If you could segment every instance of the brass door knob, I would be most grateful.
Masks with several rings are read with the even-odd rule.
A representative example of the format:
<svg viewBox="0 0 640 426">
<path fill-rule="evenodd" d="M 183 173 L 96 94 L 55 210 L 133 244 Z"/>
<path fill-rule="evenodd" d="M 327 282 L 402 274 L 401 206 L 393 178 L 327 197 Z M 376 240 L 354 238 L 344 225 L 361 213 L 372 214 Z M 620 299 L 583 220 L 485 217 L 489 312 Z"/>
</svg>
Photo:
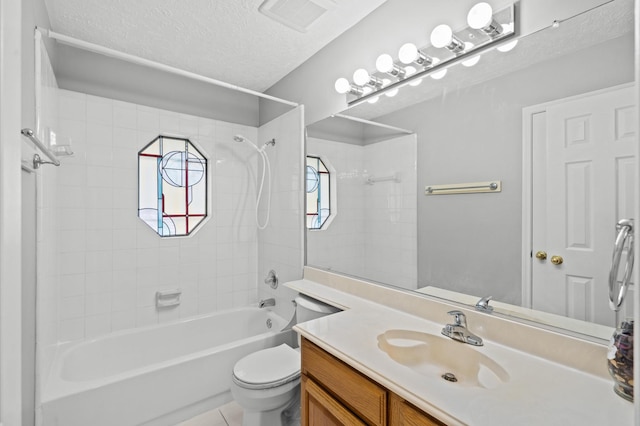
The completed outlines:
<svg viewBox="0 0 640 426">
<path fill-rule="evenodd" d="M 535 256 L 537 259 L 542 260 L 546 260 L 547 258 L 547 253 L 544 251 L 538 251 Z"/>
<path fill-rule="evenodd" d="M 563 263 L 563 258 L 564 257 L 555 255 L 551 257 L 551 263 L 554 265 L 559 265 Z"/>
</svg>

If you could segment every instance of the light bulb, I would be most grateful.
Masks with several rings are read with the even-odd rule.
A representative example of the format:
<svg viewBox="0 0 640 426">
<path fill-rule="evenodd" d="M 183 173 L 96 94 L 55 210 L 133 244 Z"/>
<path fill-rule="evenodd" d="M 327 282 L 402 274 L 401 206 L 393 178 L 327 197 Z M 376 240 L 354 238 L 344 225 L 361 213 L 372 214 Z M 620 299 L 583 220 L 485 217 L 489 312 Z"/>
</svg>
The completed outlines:
<svg viewBox="0 0 640 426">
<path fill-rule="evenodd" d="M 451 27 L 445 24 L 441 24 L 434 28 L 432 32 L 430 37 L 431 43 L 434 47 L 439 48 L 446 48 L 451 51 L 455 53 L 461 53 L 464 49 L 464 43 L 453 34 Z"/>
<path fill-rule="evenodd" d="M 451 44 L 453 33 L 451 28 L 447 24 L 443 24 L 438 26 L 432 31 L 431 36 L 431 42 L 434 47 L 438 48 L 442 48 L 447 46 Z"/>
<path fill-rule="evenodd" d="M 497 47 L 497 50 L 504 53 L 504 52 L 508 52 L 512 50 L 518 44 L 518 40 L 517 39 L 512 41 L 501 45 Z"/>
<path fill-rule="evenodd" d="M 504 28 L 498 23 L 497 23 L 493 17 L 493 9 L 488 3 L 482 2 L 472 7 L 468 14 L 467 19 L 468 25 L 473 29 L 480 30 L 490 37 L 495 37 L 501 34 Z"/>
<path fill-rule="evenodd" d="M 409 77 L 416 73 L 418 69 L 410 65 L 406 67 L 405 68 L 406 76 Z M 422 81 L 422 79 L 417 79 L 410 81 L 408 84 L 411 86 L 418 86 Z"/>
<path fill-rule="evenodd" d="M 407 65 L 413 63 L 417 59 L 418 55 L 418 50 L 415 44 L 411 43 L 407 43 L 400 47 L 398 54 L 399 59 L 402 63 Z"/>
<path fill-rule="evenodd" d="M 480 54 L 469 59 L 462 61 L 461 64 L 466 67 L 471 67 L 475 65 L 479 62 L 480 58 Z M 469 42 L 465 42 L 465 51 L 469 51 L 473 48 L 473 44 Z"/>
<path fill-rule="evenodd" d="M 395 88 L 386 92 L 385 93 L 386 96 L 389 97 L 393 97 L 397 95 L 399 90 L 398 88 Z"/>
<path fill-rule="evenodd" d="M 497 47 L 497 50 L 501 52 L 507 52 L 513 49 L 518 44 L 518 40 L 516 39 L 514 40 L 509 42 L 501 45 Z M 506 24 L 502 26 L 504 27 L 503 28 L 506 33 L 512 32 L 513 30 L 513 24 Z"/>
<path fill-rule="evenodd" d="M 446 76 L 448 70 L 446 68 L 441 70 L 440 70 L 430 74 L 430 77 L 436 80 L 442 79 L 442 78 Z M 441 61 L 437 58 L 433 58 L 433 65 L 435 65 L 439 63 Z"/>
<path fill-rule="evenodd" d="M 390 55 L 386 54 L 382 54 L 377 58 L 376 63 L 376 69 L 380 72 L 384 73 L 388 73 L 392 71 L 394 66 L 393 59 Z"/>
<path fill-rule="evenodd" d="M 435 72 L 429 75 L 434 79 L 437 80 L 441 79 L 446 76 L 447 72 L 447 69 L 443 69 L 443 70 Z"/>
<path fill-rule="evenodd" d="M 478 55 L 466 60 L 461 62 L 462 65 L 466 67 L 471 67 L 475 65 L 479 62 L 480 58 L 480 55 Z"/>
<path fill-rule="evenodd" d="M 338 78 L 335 83 L 335 90 L 340 94 L 344 94 L 348 93 L 351 89 L 351 85 L 349 81 L 345 78 Z"/>
<path fill-rule="evenodd" d="M 355 84 L 359 86 L 363 86 L 370 82 L 370 76 L 367 70 L 363 68 L 360 68 L 355 71 L 353 75 L 353 80 Z"/>
<path fill-rule="evenodd" d="M 373 97 L 367 100 L 367 102 L 371 104 L 375 104 L 379 99 L 379 98 L 380 97 L 376 96 L 374 97 Z"/>
<path fill-rule="evenodd" d="M 481 29 L 486 27 L 492 23 L 493 17 L 493 11 L 491 5 L 485 2 L 481 2 L 473 6 L 470 10 L 467 17 L 467 22 L 470 27 L 474 29 Z"/>
<path fill-rule="evenodd" d="M 379 72 L 389 74 L 399 79 L 403 79 L 405 75 L 405 69 L 395 64 L 393 59 L 390 55 L 386 54 L 382 54 L 377 58 L 376 63 L 376 68 Z"/>
</svg>

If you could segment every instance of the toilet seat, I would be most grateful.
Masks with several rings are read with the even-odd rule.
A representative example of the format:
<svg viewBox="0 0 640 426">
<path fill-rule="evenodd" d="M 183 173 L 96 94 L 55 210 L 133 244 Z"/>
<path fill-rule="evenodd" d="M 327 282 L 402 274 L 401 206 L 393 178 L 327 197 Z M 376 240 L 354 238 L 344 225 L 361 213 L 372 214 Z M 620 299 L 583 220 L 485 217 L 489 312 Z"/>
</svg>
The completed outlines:
<svg viewBox="0 0 640 426">
<path fill-rule="evenodd" d="M 286 344 L 282 344 L 279 346 L 258 351 L 246 356 L 237 362 L 233 369 L 233 380 L 238 386 L 249 389 L 266 389 L 281 386 L 299 378 L 301 371 L 300 353 Z"/>
</svg>

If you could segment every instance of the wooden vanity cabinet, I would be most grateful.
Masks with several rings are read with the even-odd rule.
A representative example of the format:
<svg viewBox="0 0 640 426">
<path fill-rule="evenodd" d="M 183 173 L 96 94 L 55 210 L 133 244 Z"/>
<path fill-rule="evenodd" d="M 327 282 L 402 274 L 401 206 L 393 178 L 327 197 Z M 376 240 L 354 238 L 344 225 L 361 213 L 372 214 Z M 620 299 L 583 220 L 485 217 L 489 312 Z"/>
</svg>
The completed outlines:
<svg viewBox="0 0 640 426">
<path fill-rule="evenodd" d="M 392 426 L 398 425 L 412 426 L 440 426 L 444 424 L 423 412 L 309 341 L 303 338 L 302 343 L 301 411 L 301 426 L 326 426 L 355 425 Z"/>
</svg>

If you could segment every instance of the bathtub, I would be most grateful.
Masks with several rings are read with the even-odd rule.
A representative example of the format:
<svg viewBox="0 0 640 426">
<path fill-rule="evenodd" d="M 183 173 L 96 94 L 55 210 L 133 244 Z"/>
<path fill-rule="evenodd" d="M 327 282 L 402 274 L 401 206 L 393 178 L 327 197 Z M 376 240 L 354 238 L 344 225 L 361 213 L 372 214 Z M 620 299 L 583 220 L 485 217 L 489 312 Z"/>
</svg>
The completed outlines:
<svg viewBox="0 0 640 426">
<path fill-rule="evenodd" d="M 247 307 L 228 310 L 177 322 L 114 333 L 88 341 L 69 345 L 61 345 L 54 358 L 50 372 L 43 389 L 41 401 L 42 426 L 81 426 L 174 425 L 183 420 L 231 401 L 230 389 L 232 369 L 237 360 L 254 351 L 284 343 L 295 344 L 294 331 L 280 332 L 287 322 L 269 310 Z"/>
</svg>

